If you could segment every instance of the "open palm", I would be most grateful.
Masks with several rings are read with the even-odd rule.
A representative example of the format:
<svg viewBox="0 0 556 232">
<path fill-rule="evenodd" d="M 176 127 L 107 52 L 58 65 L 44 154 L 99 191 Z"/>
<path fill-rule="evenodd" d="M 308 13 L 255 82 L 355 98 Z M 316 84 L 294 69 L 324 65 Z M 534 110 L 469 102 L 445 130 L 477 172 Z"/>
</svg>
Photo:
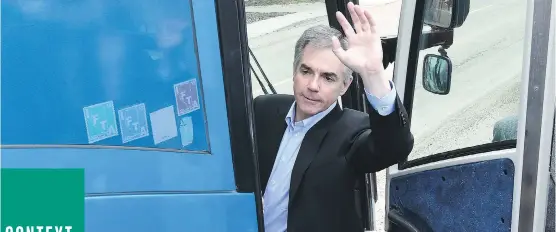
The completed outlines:
<svg viewBox="0 0 556 232">
<path fill-rule="evenodd" d="M 365 73 L 369 73 L 371 74 L 383 70 L 382 61 L 382 47 L 380 38 L 376 31 L 376 25 L 370 13 L 359 6 L 355 6 L 351 1 L 347 6 L 354 24 L 354 29 L 349 23 L 346 18 L 341 12 L 337 12 L 336 16 L 348 40 L 348 47 L 345 51 L 341 46 L 337 38 L 334 38 L 334 46 L 333 50 L 336 55 L 343 63 L 354 71 L 360 74 Z"/>
</svg>

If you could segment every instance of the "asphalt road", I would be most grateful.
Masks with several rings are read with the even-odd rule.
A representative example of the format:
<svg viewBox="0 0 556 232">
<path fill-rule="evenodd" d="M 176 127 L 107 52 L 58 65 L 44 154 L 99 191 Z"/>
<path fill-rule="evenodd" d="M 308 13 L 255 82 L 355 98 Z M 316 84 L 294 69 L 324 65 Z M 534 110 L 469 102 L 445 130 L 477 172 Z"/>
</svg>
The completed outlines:
<svg viewBox="0 0 556 232">
<path fill-rule="evenodd" d="M 516 0 L 472 0 L 470 13 L 462 27 L 456 29 L 454 43 L 447 51 L 453 65 L 451 92 L 447 95 L 436 95 L 426 92 L 421 85 L 422 60 L 426 54 L 438 54 L 437 47 L 421 51 L 420 55 L 412 121 L 412 131 L 415 136 L 415 147 L 409 159 L 413 159 L 444 151 L 486 143 L 492 140 L 492 128 L 495 122 L 505 117 L 517 113 L 519 102 L 525 29 L 526 1 Z M 250 40 L 250 44 L 265 71 L 279 93 L 292 93 L 291 87 L 293 48 L 296 40 L 303 30 L 309 26 L 328 22 L 324 16 L 281 31 Z M 383 228 L 384 202 L 384 172 L 378 173 L 379 201 L 376 206 L 378 228 Z M 254 89 L 255 95 L 263 93 Z M 253 83 L 254 88 L 259 84 Z"/>
</svg>

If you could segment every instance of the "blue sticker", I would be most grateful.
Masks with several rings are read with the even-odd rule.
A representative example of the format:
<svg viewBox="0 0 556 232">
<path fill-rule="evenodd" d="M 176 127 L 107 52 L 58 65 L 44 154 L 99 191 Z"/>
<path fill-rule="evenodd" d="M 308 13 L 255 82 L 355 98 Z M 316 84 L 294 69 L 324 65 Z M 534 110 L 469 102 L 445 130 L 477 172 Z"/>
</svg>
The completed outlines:
<svg viewBox="0 0 556 232">
<path fill-rule="evenodd" d="M 89 106 L 83 108 L 84 117 L 86 125 L 87 134 L 89 143 L 93 143 L 112 137 L 117 136 L 118 132 L 114 108 L 114 105 L 112 101 L 105 102 Z"/>
<path fill-rule="evenodd" d="M 141 103 L 125 108 L 119 110 L 118 112 L 121 132 L 122 138 L 122 143 L 126 143 L 137 139 L 145 137 L 149 135 L 148 122 L 147 123 L 146 109 L 145 104 Z"/>
<path fill-rule="evenodd" d="M 196 79 L 192 79 L 187 81 L 179 83 L 174 85 L 174 90 L 176 101 L 178 116 L 180 116 L 194 111 L 200 109 L 200 106 L 198 93 Z"/>
<path fill-rule="evenodd" d="M 181 136 L 181 142 L 183 147 L 185 147 L 189 145 L 193 142 L 194 137 L 193 126 L 192 118 L 190 117 L 183 117 L 180 121 L 180 128 L 179 128 Z"/>
</svg>

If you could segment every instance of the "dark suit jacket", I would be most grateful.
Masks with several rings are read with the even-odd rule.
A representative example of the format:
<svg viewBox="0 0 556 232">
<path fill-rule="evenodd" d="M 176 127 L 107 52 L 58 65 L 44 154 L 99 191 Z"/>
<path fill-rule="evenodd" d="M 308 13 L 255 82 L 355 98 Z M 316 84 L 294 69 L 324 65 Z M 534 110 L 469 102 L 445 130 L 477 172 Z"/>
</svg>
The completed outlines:
<svg viewBox="0 0 556 232">
<path fill-rule="evenodd" d="M 356 214 L 356 209 L 354 189 L 356 178 L 365 173 L 375 172 L 379 171 L 406 159 L 413 147 L 413 137 L 410 131 L 406 111 L 398 97 L 396 103 L 396 110 L 388 116 L 381 116 L 371 106 L 369 114 L 349 109 L 342 109 L 338 106 L 308 131 L 301 145 L 291 176 L 288 216 L 288 232 L 359 232 L 364 231 L 361 223 Z M 290 95 L 273 94 L 260 96 L 254 99 L 255 122 L 258 151 L 259 172 L 263 191 L 266 187 L 286 126 L 285 118 L 295 99 Z"/>
</svg>

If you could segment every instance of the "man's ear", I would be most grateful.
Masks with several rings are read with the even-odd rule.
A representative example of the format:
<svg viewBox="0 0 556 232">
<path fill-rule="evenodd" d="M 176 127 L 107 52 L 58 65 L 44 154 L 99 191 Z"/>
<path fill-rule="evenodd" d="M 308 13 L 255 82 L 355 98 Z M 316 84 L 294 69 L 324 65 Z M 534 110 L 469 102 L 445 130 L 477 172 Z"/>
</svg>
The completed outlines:
<svg viewBox="0 0 556 232">
<path fill-rule="evenodd" d="M 350 78 L 350 80 L 346 82 L 343 82 L 342 91 L 341 89 L 340 96 L 343 96 L 347 91 L 352 82 L 353 78 Z"/>
</svg>

